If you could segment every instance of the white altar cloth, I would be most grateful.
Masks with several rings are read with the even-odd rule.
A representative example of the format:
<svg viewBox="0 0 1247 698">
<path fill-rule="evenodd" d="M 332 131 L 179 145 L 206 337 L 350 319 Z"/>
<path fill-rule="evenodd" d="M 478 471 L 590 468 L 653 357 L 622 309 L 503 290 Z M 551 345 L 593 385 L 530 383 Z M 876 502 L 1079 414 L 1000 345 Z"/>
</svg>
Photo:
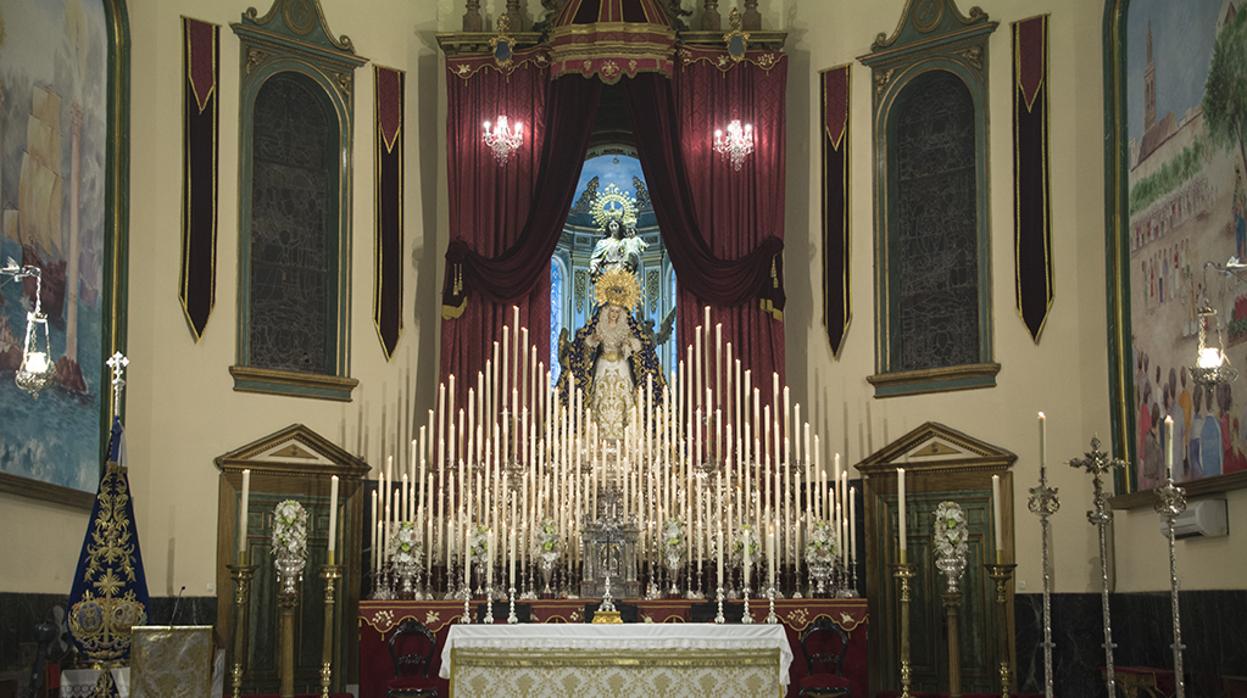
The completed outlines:
<svg viewBox="0 0 1247 698">
<path fill-rule="evenodd" d="M 601 658 L 635 658 L 631 663 L 643 667 L 659 658 L 664 660 L 678 656 L 690 657 L 690 666 L 697 667 L 696 658 L 703 656 L 718 660 L 718 665 L 732 667 L 747 663 L 730 659 L 734 657 L 770 658 L 767 682 L 772 689 L 786 687 L 793 657 L 783 624 L 721 625 L 697 623 L 665 624 L 577 624 L 451 625 L 442 655 L 440 677 L 452 680 L 452 693 L 457 696 L 474 694 L 462 686 L 456 692 L 455 685 L 462 674 L 454 671 L 453 663 L 457 654 L 485 651 L 498 658 L 497 667 L 505 666 L 504 657 L 536 658 L 554 656 L 574 666 L 579 656 Z M 773 691 L 767 690 L 764 695 L 776 695 Z M 773 660 L 778 654 L 778 667 Z M 778 676 L 771 672 L 778 668 Z M 489 683 L 499 680 L 494 676 Z"/>
</svg>

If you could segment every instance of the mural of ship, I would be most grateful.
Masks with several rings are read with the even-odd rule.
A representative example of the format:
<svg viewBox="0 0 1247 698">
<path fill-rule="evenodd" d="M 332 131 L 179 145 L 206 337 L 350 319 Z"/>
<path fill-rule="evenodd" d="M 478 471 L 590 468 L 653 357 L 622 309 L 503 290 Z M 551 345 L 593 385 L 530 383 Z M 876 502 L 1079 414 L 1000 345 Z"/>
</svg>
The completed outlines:
<svg viewBox="0 0 1247 698">
<path fill-rule="evenodd" d="M 62 97 L 42 86 L 33 85 L 31 107 L 26 127 L 26 146 L 21 159 L 16 210 L 5 210 L 3 217 L 4 235 L 20 242 L 22 250 L 21 264 L 37 266 L 42 270 L 42 308 L 53 327 L 64 329 L 64 347 L 53 346 L 53 352 L 65 351 L 56 361 L 55 382 L 70 393 L 86 395 L 87 387 L 77 360 L 77 284 L 67 284 L 67 279 L 77 280 L 79 276 L 78 181 L 80 166 L 80 142 L 81 120 L 72 114 L 70 120 L 69 221 L 63 221 L 65 179 L 61 171 L 62 154 Z M 32 278 L 23 281 L 23 295 L 32 308 L 37 285 Z M 7 355 L 0 351 L 0 365 Z M 5 343 L 0 331 L 0 346 Z"/>
</svg>

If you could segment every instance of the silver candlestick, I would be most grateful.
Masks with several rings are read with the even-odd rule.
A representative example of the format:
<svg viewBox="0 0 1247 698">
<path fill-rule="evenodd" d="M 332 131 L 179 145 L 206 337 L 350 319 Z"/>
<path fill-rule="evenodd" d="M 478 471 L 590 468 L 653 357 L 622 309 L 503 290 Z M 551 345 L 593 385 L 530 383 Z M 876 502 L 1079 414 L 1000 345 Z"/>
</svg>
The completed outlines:
<svg viewBox="0 0 1247 698">
<path fill-rule="evenodd" d="M 1112 524 L 1113 516 L 1103 484 L 1103 476 L 1125 467 L 1125 461 L 1111 457 L 1100 449 L 1101 444 L 1097 436 L 1091 439 L 1091 451 L 1084 454 L 1084 458 L 1071 460 L 1069 464 L 1073 467 L 1082 469 L 1093 476 L 1093 509 L 1087 512 L 1087 519 L 1098 528 L 1098 535 L 1102 588 L 1101 597 L 1104 640 L 1106 685 L 1108 696 L 1116 696 L 1113 654 L 1115 645 L 1112 639 L 1109 592 L 1108 561 L 1108 527 Z"/>
<path fill-rule="evenodd" d="M 509 589 L 509 614 L 507 620 L 507 624 L 518 624 L 518 619 L 515 609 L 516 591 L 516 587 L 512 586 Z"/>
<path fill-rule="evenodd" d="M 494 591 L 491 584 L 487 584 L 486 589 L 486 614 L 481 621 L 482 624 L 492 624 L 494 620 L 493 605 L 494 595 Z"/>
<path fill-rule="evenodd" d="M 750 612 L 749 600 L 750 596 L 750 588 L 746 585 L 743 590 L 742 594 L 744 603 L 741 624 L 753 624 L 754 622 Z"/>
<path fill-rule="evenodd" d="M 775 624 L 779 621 L 775 611 L 776 588 L 772 585 L 768 589 L 767 593 L 769 610 L 766 619 L 766 624 Z"/>
<path fill-rule="evenodd" d="M 465 584 L 461 591 L 463 598 L 463 613 L 461 617 L 461 623 L 468 624 L 472 623 L 470 608 L 471 592 L 470 585 Z"/>
<path fill-rule="evenodd" d="M 1185 511 L 1187 506 L 1185 489 L 1174 484 L 1171 470 L 1164 486 L 1156 488 L 1157 500 L 1155 508 L 1165 521 L 1168 546 L 1171 590 L 1171 605 L 1173 632 L 1173 643 L 1172 647 L 1174 667 L 1176 698 L 1185 698 L 1183 659 L 1183 650 L 1179 603 L 1179 583 L 1177 572 L 1175 550 L 1175 518 Z"/>
<path fill-rule="evenodd" d="M 1028 501 L 1029 510 L 1040 517 L 1041 529 L 1041 558 L 1043 586 L 1042 595 L 1044 682 L 1045 698 L 1054 698 L 1053 680 L 1053 649 L 1050 599 L 1052 587 L 1050 545 L 1050 525 L 1049 518 L 1059 510 L 1060 504 L 1057 488 L 1047 486 L 1046 469 L 1041 463 L 1039 485 L 1029 490 L 1031 495 Z"/>
<path fill-rule="evenodd" d="M 716 597 L 717 599 L 717 612 L 714 621 L 717 624 L 725 624 L 725 617 L 723 612 L 724 594 L 724 588 L 720 585 L 717 589 Z"/>
</svg>

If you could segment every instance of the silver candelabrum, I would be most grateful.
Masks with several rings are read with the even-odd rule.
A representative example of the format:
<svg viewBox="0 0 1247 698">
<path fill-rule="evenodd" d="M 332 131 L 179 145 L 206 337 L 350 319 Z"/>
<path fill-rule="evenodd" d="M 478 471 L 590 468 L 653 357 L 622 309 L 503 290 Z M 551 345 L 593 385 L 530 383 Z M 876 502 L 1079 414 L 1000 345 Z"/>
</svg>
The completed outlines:
<svg viewBox="0 0 1247 698">
<path fill-rule="evenodd" d="M 1173 637 L 1172 651 L 1173 655 L 1176 698 L 1185 698 L 1185 691 L 1183 660 L 1183 649 L 1179 603 L 1179 583 L 1177 572 L 1175 549 L 1175 519 L 1186 510 L 1187 504 L 1185 489 L 1174 484 L 1171 469 L 1165 483 L 1156 489 L 1157 501 L 1154 508 L 1165 520 L 1168 548 L 1171 591 L 1171 605 Z"/>
<path fill-rule="evenodd" d="M 1043 585 L 1042 603 L 1044 681 L 1045 698 L 1053 698 L 1053 649 L 1051 615 L 1051 599 L 1052 583 L 1051 579 L 1050 528 L 1049 518 L 1059 510 L 1060 506 L 1057 488 L 1049 487 L 1047 483 L 1046 467 L 1041 463 L 1039 484 L 1029 490 L 1031 495 L 1028 501 L 1028 507 L 1031 512 L 1039 516 L 1041 525 L 1041 560 Z"/>
<path fill-rule="evenodd" d="M 1112 522 L 1113 516 L 1104 487 L 1103 477 L 1125 467 L 1125 461 L 1111 457 L 1108 453 L 1100 450 L 1101 442 L 1094 436 L 1091 440 L 1091 450 L 1080 459 L 1072 459 L 1069 463 L 1071 467 L 1082 469 L 1093 477 L 1093 508 L 1087 512 L 1088 521 L 1097 527 L 1102 587 L 1102 613 L 1104 640 L 1106 685 L 1108 696 L 1115 696 L 1115 673 L 1113 656 L 1115 647 L 1112 637 L 1110 610 L 1108 565 L 1108 529 Z"/>
</svg>

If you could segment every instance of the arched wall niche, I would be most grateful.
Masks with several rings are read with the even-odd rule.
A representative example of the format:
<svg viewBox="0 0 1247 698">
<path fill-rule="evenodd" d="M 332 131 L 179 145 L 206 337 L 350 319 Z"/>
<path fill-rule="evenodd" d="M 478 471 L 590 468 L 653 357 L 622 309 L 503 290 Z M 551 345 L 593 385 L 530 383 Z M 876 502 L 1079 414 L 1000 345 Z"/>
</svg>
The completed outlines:
<svg viewBox="0 0 1247 698">
<path fill-rule="evenodd" d="M 350 37 L 332 35 L 317 0 L 277 0 L 263 17 L 250 8 L 232 28 L 240 39 L 241 53 L 238 325 L 235 365 L 230 368 L 237 391 L 348 401 L 358 381 L 350 377 L 349 351 L 354 69 L 367 61 L 356 54 Z"/>
<path fill-rule="evenodd" d="M 990 245 L 987 92 L 987 40 L 998 25 L 976 7 L 964 16 L 952 0 L 909 0 L 892 36 L 878 35 L 870 53 L 859 58 L 872 70 L 875 258 L 875 374 L 868 378 L 879 397 L 993 387 L 1000 367 L 993 359 L 990 282 Z"/>
</svg>

